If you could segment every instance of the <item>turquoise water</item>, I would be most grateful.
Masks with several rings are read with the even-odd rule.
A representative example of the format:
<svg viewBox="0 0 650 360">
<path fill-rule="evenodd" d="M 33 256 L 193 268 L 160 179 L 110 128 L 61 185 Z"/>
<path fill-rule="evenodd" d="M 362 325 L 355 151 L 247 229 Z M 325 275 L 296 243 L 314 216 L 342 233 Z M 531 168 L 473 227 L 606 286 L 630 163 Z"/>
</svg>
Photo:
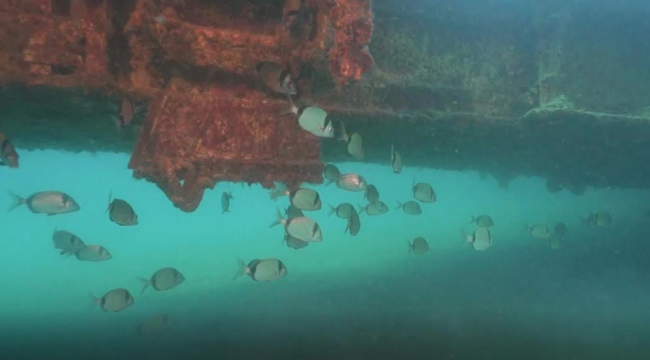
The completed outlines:
<svg viewBox="0 0 650 360">
<path fill-rule="evenodd" d="M 270 228 L 276 209 L 288 206 L 287 197 L 274 202 L 262 187 L 223 183 L 207 193 L 199 209 L 190 214 L 179 211 L 154 184 L 132 179 L 127 155 L 20 151 L 21 159 L 20 170 L 0 169 L 0 203 L 10 204 L 9 190 L 25 197 L 37 191 L 58 190 L 68 193 L 82 206 L 79 212 L 51 217 L 33 214 L 24 206 L 11 212 L 0 211 L 2 250 L 0 256 L 0 351 L 15 358 L 118 359 L 346 359 L 644 359 L 648 349 L 648 242 L 646 210 L 650 199 L 648 191 L 590 189 L 582 196 L 548 193 L 541 178 L 516 178 L 505 191 L 491 177 L 481 181 L 478 173 L 405 168 L 402 174 L 394 175 L 388 165 L 336 164 L 342 172 L 358 172 L 377 187 L 391 212 L 377 217 L 362 216 L 361 233 L 355 237 L 343 233 L 347 222 L 334 216 L 328 217 L 329 206 L 345 202 L 363 205 L 363 193 L 346 192 L 333 186 L 315 186 L 324 202 L 322 211 L 305 213 L 320 222 L 325 240 L 296 251 L 282 244 L 283 228 Z M 114 255 L 110 261 L 91 263 L 61 257 L 51 244 L 53 229 L 72 231 L 87 243 L 103 245 Z M 285 263 L 289 275 L 273 283 L 257 283 L 246 277 L 233 281 L 237 259 L 277 257 Z M 462 245 L 461 228 L 472 232 L 471 216 L 489 213 L 494 220 L 493 247 L 484 253 Z M 436 204 L 422 204 L 422 216 L 409 216 L 395 209 L 398 201 L 410 200 L 412 179 L 431 183 L 439 196 Z M 142 293 L 138 276 L 147 277 L 165 266 L 173 266 L 182 272 L 187 280 L 174 290 Z M 567 224 L 570 232 L 562 249 L 553 251 L 544 240 L 533 239 L 522 230 L 525 223 L 555 225 L 559 220 Z M 128 288 L 136 303 L 120 313 L 106 313 L 92 302 L 88 292 L 98 296 L 118 287 Z M 141 221 L 137 227 L 121 227 L 109 221 L 106 211 L 109 193 L 132 204 Z M 172 324 L 165 331 L 141 337 L 136 325 L 154 314 L 170 314 Z M 580 217 L 602 209 L 611 212 L 614 226 L 598 230 L 580 226 Z M 432 250 L 421 256 L 409 255 L 406 241 L 425 236 Z M 232 191 L 231 213 L 221 214 L 220 198 L 223 191 Z"/>
</svg>

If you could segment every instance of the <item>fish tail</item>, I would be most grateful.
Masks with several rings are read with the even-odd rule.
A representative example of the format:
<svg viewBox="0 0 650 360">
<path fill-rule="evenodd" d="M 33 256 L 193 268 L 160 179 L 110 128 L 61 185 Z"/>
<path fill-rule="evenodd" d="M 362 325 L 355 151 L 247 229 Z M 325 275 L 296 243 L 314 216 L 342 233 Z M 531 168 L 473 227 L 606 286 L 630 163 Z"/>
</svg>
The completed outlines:
<svg viewBox="0 0 650 360">
<path fill-rule="evenodd" d="M 226 209 L 222 211 L 222 214 L 227 213 L 231 213 L 229 209 Z"/>
<path fill-rule="evenodd" d="M 88 295 L 91 300 L 91 304 L 96 305 L 102 304 L 101 303 L 101 299 L 96 297 L 95 295 L 89 292 L 88 291 Z"/>
<path fill-rule="evenodd" d="M 280 114 L 281 115 L 297 114 L 298 112 L 298 108 L 293 101 L 291 94 L 287 94 L 288 99 L 289 103 L 289 107 L 286 109 L 281 111 Z"/>
<path fill-rule="evenodd" d="M 402 209 L 404 207 L 403 202 L 402 204 L 399 200 L 397 203 L 398 204 L 396 209 Z"/>
<path fill-rule="evenodd" d="M 286 193 L 286 186 L 278 184 L 275 185 L 273 189 L 271 189 L 269 193 L 272 200 L 276 200 L 280 197 L 285 195 Z"/>
<path fill-rule="evenodd" d="M 328 179 L 324 186 L 327 187 L 333 183 L 333 181 L 329 180 Z"/>
<path fill-rule="evenodd" d="M 14 193 L 10 191 L 8 191 L 9 195 L 12 197 L 12 201 L 9 208 L 9 211 L 11 211 L 20 206 L 24 204 L 26 204 L 26 199 L 25 199 Z"/>
<path fill-rule="evenodd" d="M 339 138 L 337 139 L 340 141 L 348 142 L 349 141 L 349 137 L 346 130 L 344 122 L 342 120 L 340 121 L 341 125 L 341 134 Z"/>
<path fill-rule="evenodd" d="M 350 229 L 350 220 L 348 219 L 346 227 L 344 231 L 344 234 L 348 232 Z"/>
<path fill-rule="evenodd" d="M 138 279 L 141 283 L 142 281 L 143 286 L 141 290 L 141 294 L 143 294 L 147 288 L 151 285 L 151 280 L 142 277 L 138 277 Z"/>
<path fill-rule="evenodd" d="M 107 209 L 106 211 L 107 213 L 110 209 L 112 200 L 112 188 L 110 192 L 109 191 L 109 196 Z"/>
<path fill-rule="evenodd" d="M 362 207 L 364 206 L 358 204 L 358 206 L 357 204 L 359 214 L 361 214 L 365 212 L 365 207 Z"/>
<path fill-rule="evenodd" d="M 234 200 L 234 196 L 233 198 L 232 193 L 229 189 L 228 196 L 228 198 L 232 200 Z"/>
<path fill-rule="evenodd" d="M 476 217 L 474 216 L 472 216 L 470 222 L 469 221 L 470 224 L 476 222 Z"/>
<path fill-rule="evenodd" d="M 524 226 L 524 227 L 522 231 L 523 232 L 527 232 L 529 231 L 529 227 L 527 223 L 525 221 Z"/>
<path fill-rule="evenodd" d="M 271 228 L 280 224 L 282 224 L 285 222 L 285 218 L 282 215 L 279 209 L 276 209 L 276 217 L 277 219 L 268 227 Z"/>
<path fill-rule="evenodd" d="M 233 280 L 235 280 L 239 278 L 245 274 L 247 270 L 247 266 L 245 262 L 241 259 L 240 258 L 236 258 L 238 268 L 237 272 L 233 275 Z"/>
<path fill-rule="evenodd" d="M 330 211 L 328 215 L 328 217 L 332 215 L 332 214 L 336 212 L 336 208 L 334 207 L 330 204 L 329 203 Z"/>
<path fill-rule="evenodd" d="M 462 241 L 461 244 L 463 246 L 469 243 L 471 243 L 471 235 L 467 234 L 465 230 L 462 228 L 459 229 L 461 236 Z"/>
<path fill-rule="evenodd" d="M 409 251 L 408 253 L 409 255 L 413 253 L 413 246 L 411 242 L 407 240 L 406 241 L 409 247 Z"/>
</svg>

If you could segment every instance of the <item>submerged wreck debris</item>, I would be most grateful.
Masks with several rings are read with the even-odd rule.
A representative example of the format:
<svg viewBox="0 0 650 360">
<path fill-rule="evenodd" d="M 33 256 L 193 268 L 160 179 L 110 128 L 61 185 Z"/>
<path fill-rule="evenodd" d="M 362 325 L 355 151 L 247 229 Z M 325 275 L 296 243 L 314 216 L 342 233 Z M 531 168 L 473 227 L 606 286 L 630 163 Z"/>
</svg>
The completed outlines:
<svg viewBox="0 0 650 360">
<path fill-rule="evenodd" d="M 267 187 L 282 181 L 292 188 L 303 182 L 321 182 L 322 162 L 350 161 L 350 155 L 341 142 L 319 139 L 301 129 L 295 117 L 279 115 L 288 108 L 287 92 L 299 103 L 317 107 L 329 114 L 336 134 L 343 123 L 363 136 L 363 161 L 389 164 L 392 145 L 408 165 L 458 170 L 480 170 L 485 178 L 504 189 L 519 175 L 543 177 L 549 193 L 566 192 L 579 196 L 592 187 L 650 188 L 650 149 L 647 145 L 650 134 L 650 69 L 650 48 L 634 40 L 647 31 L 647 11 L 629 12 L 623 32 L 615 33 L 601 26 L 602 19 L 611 17 L 605 8 L 581 11 L 590 1 L 577 0 L 567 7 L 563 2 L 531 1 L 530 6 L 490 8 L 484 0 L 468 0 L 458 7 L 455 0 L 402 1 L 398 0 L 252 0 L 223 1 L 185 0 L 0 0 L 0 129 L 18 149 L 50 148 L 73 151 L 112 151 L 133 153 L 129 165 L 136 177 L 154 181 L 179 208 L 192 212 L 200 203 L 204 192 L 220 181 L 258 182 Z M 120 100 L 127 98 L 140 109 L 116 132 L 114 119 L 120 112 Z M 282 85 L 261 81 L 260 64 L 276 64 L 267 71 L 282 81 Z"/>
<path fill-rule="evenodd" d="M 188 0 L 183 2 L 142 0 L 129 2 L 62 0 L 3 1 L 0 5 L 0 35 L 4 48 L 0 57 L 0 84 L 44 85 L 55 88 L 65 88 L 104 92 L 112 96 L 149 99 L 148 113 L 139 133 L 129 166 L 137 177 L 155 182 L 178 207 L 185 211 L 193 211 L 199 205 L 205 189 L 213 187 L 217 181 L 258 182 L 269 188 L 277 180 L 294 186 L 304 182 L 321 183 L 320 143 L 315 138 L 279 115 L 286 106 L 286 99 L 260 90 L 255 71 L 260 63 L 274 63 L 294 71 L 307 65 L 327 74 L 337 83 L 345 85 L 358 79 L 373 66 L 367 48 L 372 28 L 369 0 L 303 1 L 270 2 L 247 1 L 212 3 Z"/>
</svg>

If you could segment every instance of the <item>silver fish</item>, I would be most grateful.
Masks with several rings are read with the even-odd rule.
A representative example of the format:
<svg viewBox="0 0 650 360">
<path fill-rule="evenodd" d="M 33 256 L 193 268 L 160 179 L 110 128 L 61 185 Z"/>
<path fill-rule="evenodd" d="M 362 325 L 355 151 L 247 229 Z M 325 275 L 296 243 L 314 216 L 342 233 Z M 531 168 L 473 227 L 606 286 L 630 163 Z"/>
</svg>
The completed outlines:
<svg viewBox="0 0 650 360">
<path fill-rule="evenodd" d="M 470 243 L 475 251 L 484 251 L 488 249 L 492 246 L 492 238 L 490 232 L 487 228 L 477 228 L 473 234 L 465 234 L 465 242 Z"/>
<path fill-rule="evenodd" d="M 262 62 L 255 67 L 261 82 L 269 89 L 276 93 L 290 95 L 295 95 L 297 92 L 290 73 L 289 69 L 272 62 Z"/>
<path fill-rule="evenodd" d="M 338 168 L 334 165 L 330 164 L 326 164 L 324 168 L 323 175 L 325 179 L 326 180 L 327 180 L 326 186 L 332 183 L 336 183 L 338 180 L 341 174 Z"/>
<path fill-rule="evenodd" d="M 58 231 L 55 230 L 52 236 L 54 244 L 55 249 L 60 250 L 60 255 L 69 255 L 74 253 L 82 249 L 86 246 L 84 242 L 77 236 L 67 231 L 62 230 Z"/>
<path fill-rule="evenodd" d="M 121 101 L 119 117 L 115 117 L 114 120 L 118 129 L 121 130 L 125 128 L 132 122 L 137 109 L 133 104 L 131 100 L 125 97 Z"/>
<path fill-rule="evenodd" d="M 285 242 L 286 243 L 288 247 L 295 249 L 300 249 L 305 247 L 309 245 L 309 242 L 306 242 L 291 236 L 289 234 L 285 234 L 285 236 L 283 242 Z"/>
<path fill-rule="evenodd" d="M 34 213 L 43 213 L 49 216 L 74 212 L 80 210 L 80 207 L 74 199 L 67 194 L 57 191 L 47 191 L 35 193 L 26 199 L 11 192 L 10 193 L 14 200 L 9 210 L 12 210 L 22 205 L 26 205 Z"/>
<path fill-rule="evenodd" d="M 341 174 L 337 182 L 337 187 L 344 190 L 351 191 L 365 191 L 368 185 L 364 178 L 357 174 L 350 173 L 348 174 Z"/>
<path fill-rule="evenodd" d="M 317 211 L 321 209 L 322 205 L 318 192 L 312 189 L 305 188 L 301 188 L 291 191 L 288 190 L 285 185 L 278 184 L 270 193 L 271 199 L 275 200 L 281 196 L 288 196 L 292 205 L 299 209 L 306 211 Z"/>
<path fill-rule="evenodd" d="M 415 184 L 415 180 L 412 187 L 412 191 L 415 199 L 421 202 L 426 203 L 432 203 L 436 201 L 437 197 L 433 189 L 430 184 L 424 183 L 419 183 Z"/>
<path fill-rule="evenodd" d="M 307 106 L 297 107 L 289 96 L 290 104 L 290 112 L 298 116 L 298 122 L 301 128 L 319 137 L 330 138 L 334 137 L 334 129 L 332 121 L 329 115 L 323 109 L 313 106 Z"/>
<path fill-rule="evenodd" d="M 0 133 L 0 166 L 6 166 L 10 168 L 19 168 L 19 156 L 16 151 L 13 145 L 7 137 L 2 133 Z"/>
<path fill-rule="evenodd" d="M 234 199 L 233 198 L 231 192 L 223 192 L 221 198 L 221 200 L 222 214 L 227 212 L 230 213 L 229 207 L 230 205 L 230 200 Z"/>
<path fill-rule="evenodd" d="M 345 126 L 343 122 L 341 122 L 342 134 L 340 140 L 346 142 L 348 154 L 352 156 L 354 159 L 361 160 L 364 158 L 364 154 L 363 141 L 362 137 L 356 132 L 348 136 Z"/>
<path fill-rule="evenodd" d="M 476 223 L 478 227 L 483 227 L 488 228 L 494 226 L 494 225 L 493 221 L 491 217 L 487 215 L 480 215 L 477 217 L 472 216 L 470 223 Z"/>
<path fill-rule="evenodd" d="M 133 226 L 138 225 L 138 217 L 134 210 L 130 204 L 124 200 L 120 199 L 112 199 L 112 191 L 109 197 L 109 202 L 107 211 L 109 212 L 109 219 L 113 222 L 121 226 Z"/>
<path fill-rule="evenodd" d="M 380 196 L 378 191 L 376 187 L 372 184 L 367 186 L 364 196 L 370 203 L 375 203 L 379 200 Z"/>
<path fill-rule="evenodd" d="M 167 267 L 161 269 L 157 271 L 152 275 L 150 279 L 143 278 L 139 278 L 143 284 L 142 293 L 150 286 L 157 291 L 162 291 L 171 289 L 183 283 L 185 279 L 182 273 L 176 269 L 171 267 Z"/>
<path fill-rule="evenodd" d="M 341 203 L 343 204 L 339 204 L 336 208 L 330 205 L 330 211 L 328 215 L 330 215 L 334 213 L 336 213 L 337 217 L 344 219 L 348 219 L 354 210 L 353 206 L 349 203 Z"/>
<path fill-rule="evenodd" d="M 402 161 L 400 153 L 396 150 L 395 149 L 394 145 L 391 145 L 391 165 L 394 173 L 398 174 L 401 173 L 403 165 L 402 166 Z"/>
<path fill-rule="evenodd" d="M 413 215 L 418 215 L 422 213 L 421 207 L 420 206 L 417 202 L 413 201 L 408 201 L 404 203 L 398 202 L 398 209 L 403 209 L 403 210 L 406 214 Z"/>
<path fill-rule="evenodd" d="M 241 259 L 237 259 L 237 261 L 239 268 L 233 277 L 234 280 L 247 273 L 254 281 L 263 282 L 268 282 L 277 280 L 287 275 L 288 272 L 286 267 L 281 260 L 273 258 L 268 258 L 266 259 L 256 259 L 251 261 L 248 265 Z"/>
<path fill-rule="evenodd" d="M 356 210 L 353 209 L 348 220 L 346 228 L 344 232 L 345 233 L 349 231 L 349 232 L 352 236 L 356 236 L 359 232 L 361 227 L 361 224 L 359 215 Z"/>
<path fill-rule="evenodd" d="M 425 253 L 429 250 L 429 246 L 426 240 L 422 237 L 416 237 L 418 238 L 414 239 L 412 243 L 408 241 L 409 245 L 409 253 L 414 253 L 412 254 L 420 255 Z"/>
<path fill-rule="evenodd" d="M 109 260 L 112 258 L 112 254 L 105 248 L 99 245 L 87 245 L 81 249 L 77 250 L 74 254 L 78 260 L 82 261 L 93 262 L 97 262 Z"/>
<path fill-rule="evenodd" d="M 134 300 L 128 290 L 120 288 L 121 289 L 115 289 L 108 292 L 103 296 L 101 298 L 97 298 L 91 294 L 89 295 L 92 297 L 95 304 L 100 305 L 103 310 L 107 312 L 118 312 L 123 310 L 127 308 L 133 304 Z"/>
<path fill-rule="evenodd" d="M 158 314 L 145 319 L 137 327 L 137 332 L 142 336 L 147 336 L 159 333 L 167 329 L 171 326 L 171 317 L 167 314 Z"/>
<path fill-rule="evenodd" d="M 527 231 L 532 237 L 536 238 L 545 239 L 551 236 L 551 232 L 550 228 L 546 225 L 540 224 L 536 224 L 529 228 L 527 224 L 525 226 L 525 231 Z"/>
<path fill-rule="evenodd" d="M 557 236 L 561 237 L 565 236 L 568 232 L 568 228 L 566 224 L 562 222 L 560 222 L 556 224 L 554 234 Z"/>
<path fill-rule="evenodd" d="M 369 203 L 364 207 L 360 205 L 359 206 L 359 212 L 361 213 L 365 212 L 369 215 L 374 216 L 383 214 L 389 211 L 389 209 L 387 205 L 383 202 L 379 201 L 375 203 Z"/>
<path fill-rule="evenodd" d="M 277 211 L 277 220 L 269 227 L 272 227 L 280 224 L 284 225 L 285 231 L 288 234 L 303 241 L 312 242 L 321 242 L 323 234 L 320 227 L 316 221 L 308 217 L 298 217 L 290 219 L 285 219 L 279 211 Z"/>
</svg>

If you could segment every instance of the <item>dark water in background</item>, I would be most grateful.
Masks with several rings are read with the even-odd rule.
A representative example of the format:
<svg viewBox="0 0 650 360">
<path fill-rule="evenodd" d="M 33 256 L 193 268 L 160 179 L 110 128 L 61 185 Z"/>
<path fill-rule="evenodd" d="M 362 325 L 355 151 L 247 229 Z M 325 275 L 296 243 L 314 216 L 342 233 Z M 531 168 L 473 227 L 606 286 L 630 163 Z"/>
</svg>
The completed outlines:
<svg viewBox="0 0 650 360">
<path fill-rule="evenodd" d="M 131 179 L 126 155 L 21 151 L 21 171 L 2 171 L 0 195 L 9 190 L 25 196 L 37 191 L 58 189 L 73 195 L 83 209 L 76 213 L 50 217 L 32 214 L 25 207 L 0 214 L 2 249 L 0 253 L 0 353 L 3 359 L 446 359 L 647 359 L 650 314 L 648 219 L 645 214 L 650 192 L 590 189 L 580 198 L 566 192 L 549 194 L 540 178 L 518 178 L 504 191 L 493 178 L 481 180 L 477 173 L 408 169 L 396 176 L 387 165 L 338 164 L 342 172 L 357 171 L 378 187 L 391 212 L 377 217 L 362 216 L 362 230 L 356 238 L 344 233 L 345 220 L 327 216 L 328 204 L 363 203 L 363 194 L 342 191 L 334 186 L 318 187 L 325 209 L 311 214 L 323 227 L 324 241 L 296 251 L 282 244 L 282 228 L 269 229 L 276 208 L 288 205 L 286 197 L 274 203 L 263 188 L 221 183 L 207 194 L 201 207 L 190 215 L 175 209 L 155 185 Z M 78 234 L 86 243 L 107 246 L 114 258 L 102 263 L 83 263 L 74 258 L 62 259 L 52 246 L 51 235 L 55 227 Z M 276 257 L 283 260 L 289 271 L 288 276 L 274 283 L 254 283 L 248 276 L 232 282 L 236 256 L 248 261 L 254 258 Z M 461 244 L 461 228 L 471 232 L 470 217 L 488 213 L 495 220 L 493 248 L 481 253 Z M 409 200 L 412 179 L 430 182 L 439 196 L 436 204 L 422 204 L 424 214 L 412 217 L 394 209 L 397 201 Z M 177 267 L 188 279 L 180 287 L 164 292 L 147 291 L 141 296 L 138 276 L 147 277 L 164 266 Z M 522 231 L 524 223 L 553 225 L 560 220 L 568 224 L 570 232 L 562 249 L 552 251 L 546 241 L 532 238 Z M 88 291 L 98 296 L 118 286 L 131 290 L 136 304 L 120 313 L 105 313 L 91 302 Z M 129 229 L 112 224 L 105 213 L 109 192 L 130 202 L 139 215 L 140 225 Z M 143 337 L 136 332 L 137 325 L 150 315 L 168 313 L 173 322 L 165 332 Z M 609 210 L 614 221 L 610 228 L 592 229 L 581 226 L 579 217 L 598 210 Z M 421 256 L 409 255 L 406 241 L 422 235 L 430 242 L 431 252 Z M 232 214 L 221 214 L 219 201 L 222 191 L 233 192 Z"/>
</svg>

